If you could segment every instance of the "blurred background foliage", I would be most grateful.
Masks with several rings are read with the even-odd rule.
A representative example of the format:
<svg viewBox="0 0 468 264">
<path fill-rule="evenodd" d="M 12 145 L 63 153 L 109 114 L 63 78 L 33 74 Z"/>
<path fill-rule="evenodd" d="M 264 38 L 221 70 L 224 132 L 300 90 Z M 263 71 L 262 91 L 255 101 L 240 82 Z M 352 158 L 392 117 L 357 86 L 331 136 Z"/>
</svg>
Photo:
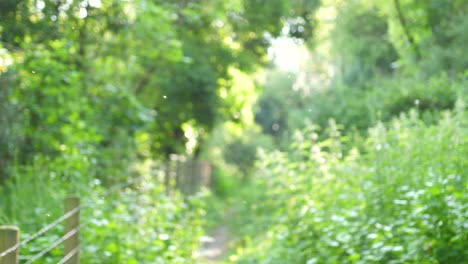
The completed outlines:
<svg viewBox="0 0 468 264">
<path fill-rule="evenodd" d="M 87 237 L 98 235 L 104 239 L 92 239 L 94 248 L 86 248 L 98 263 L 194 263 L 198 239 L 211 217 L 205 197 L 167 197 L 161 184 L 150 179 L 173 154 L 211 161 L 215 174 L 212 189 L 235 214 L 232 219 L 234 239 L 231 260 L 244 263 L 333 263 L 456 263 L 466 258 L 466 168 L 466 95 L 468 84 L 468 59 L 466 55 L 468 4 L 465 0 L 350 0 L 233 0 L 182 0 L 178 1 L 146 0 L 111 1 L 3 0 L 0 5 L 0 223 L 20 224 L 27 235 L 61 213 L 59 201 L 66 193 L 78 193 L 93 201 L 111 186 L 139 176 L 151 188 L 140 194 L 129 188 L 123 201 L 95 211 L 110 222 L 97 222 Z M 130 209 L 147 222 L 121 243 L 128 231 L 120 222 L 131 221 Z M 40 248 L 34 245 L 25 252 L 37 253 Z M 58 261 L 53 253 L 46 263 Z M 163 226 L 147 233 L 153 226 Z"/>
</svg>

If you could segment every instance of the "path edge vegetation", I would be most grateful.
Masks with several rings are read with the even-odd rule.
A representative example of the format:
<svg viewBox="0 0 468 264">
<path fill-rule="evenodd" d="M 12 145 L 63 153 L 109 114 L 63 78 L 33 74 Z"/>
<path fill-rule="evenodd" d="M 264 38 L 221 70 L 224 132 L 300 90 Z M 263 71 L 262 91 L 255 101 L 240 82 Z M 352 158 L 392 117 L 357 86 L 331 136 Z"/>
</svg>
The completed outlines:
<svg viewBox="0 0 468 264">
<path fill-rule="evenodd" d="M 92 242 L 84 248 L 82 258 L 94 263 L 197 263 L 195 252 L 200 247 L 199 238 L 222 221 L 222 214 L 227 207 L 234 212 L 229 219 L 233 236 L 228 261 L 238 263 L 455 263 L 467 258 L 466 201 L 466 116 L 468 61 L 466 56 L 468 5 L 464 0 L 401 0 L 305 1 L 301 0 L 171 1 L 158 0 L 100 1 L 4 0 L 0 5 L 0 224 L 21 226 L 21 240 L 62 214 L 61 199 L 72 192 L 97 205 L 82 214 L 92 225 L 81 235 Z M 168 195 L 164 187 L 165 162 L 175 157 L 210 161 L 216 178 L 210 190 L 187 198 L 178 192 Z M 54 233 L 34 241 L 22 250 L 23 261 L 39 252 L 63 233 L 59 227 Z M 142 181 L 104 199 L 108 189 L 134 179 Z M 63 251 L 56 249 L 45 255 L 44 263 L 56 263 Z M 288 59 L 297 57 L 299 71 L 280 59 L 282 51 Z M 287 48 L 274 49 L 282 41 L 288 42 Z"/>
</svg>

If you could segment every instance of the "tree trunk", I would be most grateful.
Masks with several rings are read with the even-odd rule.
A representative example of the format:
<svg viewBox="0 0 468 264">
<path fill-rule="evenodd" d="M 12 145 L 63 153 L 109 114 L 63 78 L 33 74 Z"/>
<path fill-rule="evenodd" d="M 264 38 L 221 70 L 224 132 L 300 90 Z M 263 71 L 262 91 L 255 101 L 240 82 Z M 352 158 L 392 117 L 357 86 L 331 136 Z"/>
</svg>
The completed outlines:
<svg viewBox="0 0 468 264">
<path fill-rule="evenodd" d="M 410 32 L 406 21 L 404 16 L 403 15 L 400 4 L 399 0 L 394 0 L 394 3 L 398 18 L 399 21 L 405 35 L 415 54 L 417 60 L 419 61 L 421 58 L 421 53 L 418 46 Z"/>
</svg>

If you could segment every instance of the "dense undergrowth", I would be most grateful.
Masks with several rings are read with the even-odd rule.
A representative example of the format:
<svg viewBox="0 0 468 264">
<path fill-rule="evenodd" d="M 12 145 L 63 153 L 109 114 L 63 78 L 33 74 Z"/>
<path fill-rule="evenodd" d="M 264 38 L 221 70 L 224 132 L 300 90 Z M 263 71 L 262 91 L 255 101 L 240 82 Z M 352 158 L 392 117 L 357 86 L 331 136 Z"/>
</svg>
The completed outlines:
<svg viewBox="0 0 468 264">
<path fill-rule="evenodd" d="M 468 17 L 467 0 L 398 0 L 388 1 L 366 0 L 256 0 L 222 1 L 200 0 L 172 1 L 153 0 L 103 1 L 9 0 L 0 3 L 0 225 L 18 225 L 22 240 L 63 214 L 63 198 L 77 193 L 82 201 L 82 263 L 198 263 L 199 237 L 221 225 L 230 225 L 232 236 L 229 262 L 245 263 L 461 263 L 468 258 L 467 116 L 468 59 L 466 52 Z M 189 198 L 164 189 L 164 165 L 174 154 L 193 159 L 205 159 L 213 165 L 212 195 L 203 192 Z M 22 263 L 64 234 L 62 224 L 19 249 Z M 63 253 L 60 245 L 42 258 L 40 263 L 57 263 Z M 293 49 L 303 50 L 295 59 Z"/>
<path fill-rule="evenodd" d="M 414 109 L 387 123 L 380 123 L 370 129 L 368 139 L 350 139 L 341 135 L 339 128 L 332 119 L 326 131 L 327 138 L 320 141 L 317 129 L 312 126 L 294 135 L 294 141 L 287 150 L 262 154 L 256 175 L 249 192 L 244 193 L 244 200 L 236 207 L 239 215 L 233 230 L 240 230 L 239 247 L 230 258 L 238 263 L 460 263 L 468 258 L 467 195 L 468 186 L 467 163 L 467 119 L 463 101 L 459 100 L 454 111 L 443 111 L 435 123 L 424 123 L 418 111 Z"/>
<path fill-rule="evenodd" d="M 196 263 L 194 252 L 199 248 L 199 238 L 203 233 L 204 219 L 204 199 L 208 196 L 203 193 L 185 199 L 180 193 L 174 190 L 168 196 L 158 166 L 140 165 L 126 172 L 133 176 L 124 180 L 123 175 L 114 175 L 116 182 L 106 187 L 100 180 L 90 177 L 67 181 L 57 177 L 58 173 L 67 173 L 66 167 L 62 160 L 44 160 L 36 159 L 32 166 L 18 166 L 14 173 L 15 177 L 8 180 L 0 189 L 4 194 L 0 202 L 0 222 L 16 225 L 21 229 L 21 241 L 64 214 L 64 200 L 67 195 L 74 194 L 79 196 L 81 200 L 81 259 L 87 263 Z M 26 261 L 49 245 L 64 234 L 62 223 L 38 238 L 33 240 L 20 248 L 20 260 Z M 63 256 L 63 245 L 60 245 L 39 259 L 39 263 L 57 263 Z"/>
</svg>

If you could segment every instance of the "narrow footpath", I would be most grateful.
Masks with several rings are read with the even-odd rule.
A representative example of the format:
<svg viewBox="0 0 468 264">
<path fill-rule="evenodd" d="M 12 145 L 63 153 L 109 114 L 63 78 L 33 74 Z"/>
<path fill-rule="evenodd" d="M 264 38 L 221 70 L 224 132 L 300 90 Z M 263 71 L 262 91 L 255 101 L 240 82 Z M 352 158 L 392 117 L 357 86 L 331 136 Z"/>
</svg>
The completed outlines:
<svg viewBox="0 0 468 264">
<path fill-rule="evenodd" d="M 212 231 L 211 235 L 209 236 L 202 237 L 201 241 L 203 244 L 202 248 L 198 254 L 200 260 L 200 264 L 207 264 L 224 263 L 228 249 L 229 244 L 231 237 L 229 231 L 229 227 L 227 223 L 229 216 L 229 209 L 224 215 L 222 223 Z"/>
<path fill-rule="evenodd" d="M 227 249 L 227 245 L 229 241 L 229 233 L 227 225 L 221 225 L 214 230 L 211 237 L 204 237 L 203 241 L 203 248 L 200 253 L 201 259 L 203 264 L 220 263 L 224 259 Z"/>
</svg>

